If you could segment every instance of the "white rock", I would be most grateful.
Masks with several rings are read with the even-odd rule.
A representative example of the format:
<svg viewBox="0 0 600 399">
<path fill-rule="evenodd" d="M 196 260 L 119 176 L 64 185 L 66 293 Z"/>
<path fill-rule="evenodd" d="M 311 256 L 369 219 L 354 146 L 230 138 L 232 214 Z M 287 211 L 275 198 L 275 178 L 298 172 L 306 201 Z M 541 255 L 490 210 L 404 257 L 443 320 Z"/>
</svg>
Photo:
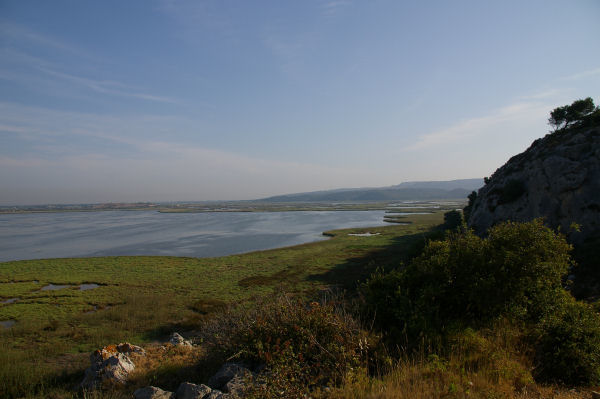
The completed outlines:
<svg viewBox="0 0 600 399">
<path fill-rule="evenodd" d="M 191 347 L 192 343 L 188 340 L 184 339 L 181 335 L 176 332 L 171 335 L 169 342 L 173 345 L 178 346 L 182 346 Z"/>
</svg>

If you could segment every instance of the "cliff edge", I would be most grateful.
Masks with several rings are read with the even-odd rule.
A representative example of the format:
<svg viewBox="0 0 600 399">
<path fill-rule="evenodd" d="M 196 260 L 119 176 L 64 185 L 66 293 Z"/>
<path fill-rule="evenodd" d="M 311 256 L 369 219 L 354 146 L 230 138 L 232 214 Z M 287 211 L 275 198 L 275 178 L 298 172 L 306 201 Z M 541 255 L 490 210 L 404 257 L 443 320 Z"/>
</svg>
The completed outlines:
<svg viewBox="0 0 600 399">
<path fill-rule="evenodd" d="M 490 177 L 478 192 L 468 211 L 468 224 L 479 234 L 484 234 L 488 228 L 502 221 L 528 221 L 542 216 L 548 226 L 561 229 L 573 243 L 579 243 L 600 237 L 600 124 L 597 117 L 593 124 L 576 127 L 564 128 L 535 141 L 526 151 L 513 157 Z M 579 225 L 580 229 L 574 229 L 573 223 Z"/>
</svg>

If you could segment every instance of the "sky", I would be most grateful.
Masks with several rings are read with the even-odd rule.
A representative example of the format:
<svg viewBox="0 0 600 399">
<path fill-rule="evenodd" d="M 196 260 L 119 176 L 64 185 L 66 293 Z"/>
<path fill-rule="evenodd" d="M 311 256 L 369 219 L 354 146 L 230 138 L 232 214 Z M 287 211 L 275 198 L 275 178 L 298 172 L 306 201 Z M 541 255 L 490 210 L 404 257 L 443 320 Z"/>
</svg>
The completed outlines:
<svg viewBox="0 0 600 399">
<path fill-rule="evenodd" d="M 462 1 L 334 0 L 270 1 L 188 0 L 90 1 L 0 0 L 0 205 L 156 201 L 194 201 L 254 199 L 278 194 L 349 187 L 378 187 L 418 180 L 446 180 L 489 176 L 507 160 L 550 131 L 547 121 L 551 109 L 588 96 L 600 103 L 600 0 Z"/>
</svg>

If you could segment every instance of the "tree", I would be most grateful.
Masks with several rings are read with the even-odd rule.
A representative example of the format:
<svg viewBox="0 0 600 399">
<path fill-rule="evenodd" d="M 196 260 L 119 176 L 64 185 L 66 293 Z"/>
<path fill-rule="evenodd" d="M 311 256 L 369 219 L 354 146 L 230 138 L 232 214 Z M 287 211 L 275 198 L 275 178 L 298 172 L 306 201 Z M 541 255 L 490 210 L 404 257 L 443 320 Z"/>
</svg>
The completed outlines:
<svg viewBox="0 0 600 399">
<path fill-rule="evenodd" d="M 550 113 L 550 117 L 548 123 L 553 126 L 555 131 L 572 126 L 572 125 L 581 123 L 588 117 L 595 112 L 599 110 L 599 108 L 595 106 L 592 97 L 587 97 L 589 98 L 576 100 L 572 104 L 556 108 Z"/>
<path fill-rule="evenodd" d="M 472 192 L 468 197 L 468 203 L 463 210 L 463 215 L 466 222 L 468 222 L 476 199 L 477 199 L 477 193 L 476 191 L 472 191 Z"/>
<path fill-rule="evenodd" d="M 462 218 L 462 214 L 460 211 L 456 210 L 452 210 L 445 213 L 444 214 L 444 228 L 449 230 L 453 230 L 461 226 L 463 222 Z"/>
</svg>

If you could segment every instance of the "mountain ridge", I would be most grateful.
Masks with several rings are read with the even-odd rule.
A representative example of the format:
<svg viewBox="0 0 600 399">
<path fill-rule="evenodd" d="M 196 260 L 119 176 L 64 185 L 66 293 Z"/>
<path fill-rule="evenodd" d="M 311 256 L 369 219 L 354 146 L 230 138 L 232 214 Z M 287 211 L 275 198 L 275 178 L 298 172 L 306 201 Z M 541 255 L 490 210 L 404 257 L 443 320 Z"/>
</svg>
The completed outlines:
<svg viewBox="0 0 600 399">
<path fill-rule="evenodd" d="M 416 181 L 404 182 L 397 185 L 382 187 L 346 188 L 287 194 L 268 197 L 260 199 L 258 201 L 271 202 L 307 202 L 330 201 L 378 201 L 401 200 L 421 200 L 444 199 L 465 199 L 469 193 L 482 187 L 484 183 L 483 178 L 475 178 L 471 179 L 461 179 L 445 181 Z"/>
</svg>

